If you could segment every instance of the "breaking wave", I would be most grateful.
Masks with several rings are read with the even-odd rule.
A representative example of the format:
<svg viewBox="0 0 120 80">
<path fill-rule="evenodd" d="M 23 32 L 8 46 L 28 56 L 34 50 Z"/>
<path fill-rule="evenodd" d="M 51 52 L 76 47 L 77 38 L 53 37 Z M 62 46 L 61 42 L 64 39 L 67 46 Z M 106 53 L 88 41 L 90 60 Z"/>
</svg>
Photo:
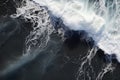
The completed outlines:
<svg viewBox="0 0 120 80">
<path fill-rule="evenodd" d="M 26 44 L 23 54 L 15 63 L 11 64 L 10 65 L 7 69 L 2 72 L 3 75 L 7 73 L 12 71 L 12 70 L 16 69 L 27 62 L 35 58 L 40 52 L 44 50 L 45 46 L 46 47 L 52 33 L 53 32 L 58 29 L 59 34 L 63 34 L 64 35 L 67 30 L 82 31 L 84 31 L 88 33 L 89 34 L 85 37 L 89 42 L 90 37 L 92 37 L 95 43 L 95 46 L 89 51 L 87 56 L 85 56 L 85 59 L 81 65 L 81 66 L 78 72 L 78 75 L 77 80 L 81 76 L 83 68 L 83 65 L 87 63 L 89 61 L 94 57 L 96 53 L 98 48 L 102 49 L 105 53 L 106 54 L 112 55 L 115 54 L 118 61 L 120 62 L 120 41 L 119 43 L 120 37 L 120 22 L 119 24 L 120 18 L 120 1 L 118 0 L 23 0 L 20 6 L 19 4 L 16 11 L 16 14 L 11 15 L 12 18 L 23 18 L 24 20 L 32 23 L 32 29 L 26 39 L 25 46 Z M 103 76 L 106 72 L 111 71 L 112 71 L 111 64 L 108 64 L 103 71 L 98 76 L 96 80 L 97 80 Z M 58 20 L 58 24 L 57 22 Z"/>
<path fill-rule="evenodd" d="M 52 14 L 58 18 L 62 19 L 64 25 L 68 28 L 72 30 L 83 30 L 87 32 L 89 37 L 92 37 L 95 42 L 95 45 L 99 47 L 101 49 L 107 54 L 115 54 L 118 61 L 120 62 L 120 41 L 119 43 L 120 37 L 120 22 L 119 24 L 120 18 L 120 1 L 118 0 L 83 0 L 33 0 L 33 2 L 39 4 L 37 5 L 45 6 L 49 9 L 48 10 L 52 12 Z"/>
<path fill-rule="evenodd" d="M 25 1 L 23 0 L 21 6 L 17 8 L 16 14 L 10 16 L 13 18 L 22 17 L 27 21 L 29 20 L 29 21 L 33 23 L 33 29 L 30 33 L 26 39 L 26 47 L 25 54 L 31 52 L 33 48 L 38 47 L 43 48 L 47 43 L 49 40 L 49 35 L 54 31 L 53 27 L 56 28 L 55 22 L 58 18 L 59 19 L 63 22 L 58 24 L 60 25 L 64 25 L 60 31 L 59 29 L 59 32 L 64 34 L 65 31 L 69 29 L 69 30 L 73 30 L 78 31 L 83 30 L 88 33 L 86 40 L 89 40 L 89 37 L 92 37 L 95 42 L 95 46 L 100 48 L 101 49 L 107 54 L 111 55 L 115 54 L 118 61 L 120 62 L 120 41 L 119 43 L 120 37 L 120 22 L 119 24 L 120 18 L 120 1 L 118 0 L 99 0 L 101 1 L 96 0 L 90 1 L 92 0 L 31 0 L 27 0 Z"/>
</svg>

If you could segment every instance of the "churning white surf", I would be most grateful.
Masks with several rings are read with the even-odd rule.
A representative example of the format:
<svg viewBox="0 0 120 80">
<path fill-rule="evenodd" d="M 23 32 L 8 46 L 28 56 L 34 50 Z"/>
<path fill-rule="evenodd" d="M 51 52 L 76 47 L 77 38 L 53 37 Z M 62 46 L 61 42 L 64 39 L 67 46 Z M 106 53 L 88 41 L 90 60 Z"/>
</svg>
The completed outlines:
<svg viewBox="0 0 120 80">
<path fill-rule="evenodd" d="M 27 47 L 26 51 L 31 51 L 31 48 L 33 44 L 34 46 L 38 44 L 42 47 L 42 45 L 36 41 L 39 40 L 43 40 L 44 44 L 45 42 L 46 44 L 49 39 L 49 35 L 52 33 L 53 29 L 50 27 L 52 27 L 51 23 L 50 25 L 48 25 L 50 21 L 48 18 L 50 16 L 43 13 L 44 16 L 38 14 L 34 14 L 35 11 L 41 11 L 41 10 L 40 6 L 44 6 L 48 8 L 48 10 L 52 12 L 53 15 L 57 17 L 62 19 L 64 24 L 70 29 L 75 30 L 85 30 L 88 34 L 88 36 L 92 37 L 96 43 L 94 44 L 103 50 L 104 50 L 106 54 L 116 54 L 118 61 L 120 62 L 120 22 L 120 1 L 118 0 L 78 0 L 32 0 L 34 1 L 28 0 L 23 0 L 23 2 L 22 6 L 17 8 L 16 15 L 13 15 L 13 17 L 17 17 L 22 16 L 26 19 L 30 19 L 33 24 L 33 27 L 34 29 L 27 38 L 26 42 Z M 42 34 L 45 35 L 45 40 L 39 38 L 42 36 Z M 42 18 L 44 21 L 44 19 L 46 20 L 43 24 L 42 22 Z M 35 26 L 36 22 L 38 24 L 36 28 Z M 29 43 L 33 43 L 29 45 L 27 45 Z M 47 31 L 48 33 L 46 34 L 45 32 Z M 46 12 L 47 14 L 47 11 Z M 33 36 L 35 37 L 32 37 Z"/>
<path fill-rule="evenodd" d="M 120 63 L 120 0 L 98 0 L 100 1 L 96 0 L 91 1 L 89 0 L 32 0 L 36 3 L 40 4 L 40 5 L 48 7 L 48 8 L 55 16 L 60 18 L 62 19 L 64 24 L 68 27 L 73 30 L 84 30 L 89 33 L 89 36 L 93 38 L 95 42 L 98 47 L 105 51 L 106 54 L 116 54 L 118 60 Z"/>
</svg>

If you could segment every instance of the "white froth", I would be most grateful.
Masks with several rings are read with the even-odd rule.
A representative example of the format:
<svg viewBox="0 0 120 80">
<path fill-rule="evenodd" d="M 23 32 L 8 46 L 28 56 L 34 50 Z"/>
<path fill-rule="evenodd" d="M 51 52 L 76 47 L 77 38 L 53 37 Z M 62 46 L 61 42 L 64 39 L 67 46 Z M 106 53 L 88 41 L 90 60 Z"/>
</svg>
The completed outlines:
<svg viewBox="0 0 120 80">
<path fill-rule="evenodd" d="M 110 1 L 106 2 L 105 0 L 99 0 L 101 1 L 90 3 L 93 5 L 88 6 L 88 4 L 90 4 L 89 0 L 32 0 L 41 5 L 47 6 L 50 11 L 57 17 L 59 17 L 63 20 L 64 24 L 70 28 L 70 29 L 77 30 L 84 30 L 89 33 L 89 36 L 92 36 L 95 41 L 97 46 L 103 50 L 108 54 L 116 54 L 117 56 L 118 61 L 120 62 L 120 41 L 119 43 L 120 37 L 120 22 L 119 24 L 120 18 L 120 2 L 119 0 L 115 0 L 111 3 Z M 107 6 L 105 5 L 107 2 Z"/>
<path fill-rule="evenodd" d="M 20 17 L 26 20 L 26 22 L 29 18 L 29 21 L 33 23 L 32 26 L 29 26 L 30 28 L 32 27 L 33 29 L 30 33 L 26 38 L 25 45 L 25 49 L 23 55 L 22 55 L 17 59 L 14 61 L 9 61 L 10 63 L 4 68 L 6 69 L 1 70 L 0 73 L 0 77 L 6 75 L 7 73 L 8 75 L 10 71 L 11 72 L 17 69 L 28 62 L 36 58 L 45 48 L 46 47 L 50 37 L 49 37 L 53 31 L 53 27 L 51 23 L 50 25 L 50 19 L 46 9 L 44 8 L 46 7 L 41 7 L 38 5 L 28 0 L 26 0 L 26 4 L 24 2 L 22 3 L 26 5 L 22 5 L 23 6 L 17 8 L 16 12 L 17 13 L 10 16 L 13 18 L 15 18 Z M 38 13 L 35 13 L 36 12 Z"/>
</svg>

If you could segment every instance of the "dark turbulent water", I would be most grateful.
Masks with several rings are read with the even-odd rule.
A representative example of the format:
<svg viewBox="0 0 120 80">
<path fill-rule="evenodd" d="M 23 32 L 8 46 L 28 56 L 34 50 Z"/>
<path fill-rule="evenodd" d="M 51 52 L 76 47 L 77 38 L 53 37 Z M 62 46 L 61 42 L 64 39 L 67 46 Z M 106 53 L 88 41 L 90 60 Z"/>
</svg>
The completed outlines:
<svg viewBox="0 0 120 80">
<path fill-rule="evenodd" d="M 120 65 L 115 58 L 115 55 L 105 55 L 103 51 L 98 49 L 96 53 L 96 47 L 94 47 L 94 41 L 91 39 L 88 43 L 84 38 L 87 33 L 83 31 L 81 31 L 67 30 L 64 35 L 67 39 L 62 39 L 64 38 L 60 36 L 63 34 L 58 34 L 58 32 L 54 30 L 50 36 L 50 39 L 47 44 L 47 46 L 38 48 L 34 47 L 38 50 L 31 52 L 31 55 L 23 58 L 20 58 L 26 50 L 25 48 L 26 46 L 26 39 L 33 29 L 31 26 L 33 25 L 33 24 L 27 21 L 27 22 L 22 18 L 14 18 L 14 19 L 9 16 L 14 13 L 15 13 L 16 7 L 16 3 L 20 4 L 21 0 L 16 0 L 16 2 L 15 2 L 11 0 L 1 0 L 0 3 L 0 80 L 120 80 L 120 75 L 119 77 L 120 71 Z M 58 25 L 62 22 L 61 21 L 60 19 L 57 19 L 56 23 L 55 21 L 55 26 L 59 27 L 58 28 L 62 26 L 63 27 L 65 25 Z M 47 39 L 42 36 L 42 39 L 39 40 L 45 39 Z M 45 42 L 43 40 L 41 44 Z M 52 19 L 54 18 L 55 20 L 54 16 Z M 33 55 L 36 54 L 38 55 Z"/>
</svg>

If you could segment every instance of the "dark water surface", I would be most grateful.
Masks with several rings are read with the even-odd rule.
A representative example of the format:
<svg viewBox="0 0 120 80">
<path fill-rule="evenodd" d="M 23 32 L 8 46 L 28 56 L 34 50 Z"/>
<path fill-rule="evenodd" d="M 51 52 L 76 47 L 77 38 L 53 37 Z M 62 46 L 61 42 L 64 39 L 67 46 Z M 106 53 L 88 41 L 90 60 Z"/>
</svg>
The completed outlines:
<svg viewBox="0 0 120 80">
<path fill-rule="evenodd" d="M 0 3 L 0 80 L 77 80 L 75 79 L 82 80 L 120 80 L 120 65 L 115 59 L 109 60 L 110 55 L 105 55 L 103 51 L 102 50 L 98 50 L 94 57 L 92 59 L 89 65 L 89 59 L 87 62 L 85 57 L 85 60 L 84 57 L 88 54 L 88 50 L 90 50 L 93 45 L 91 44 L 93 43 L 88 43 L 84 40 L 80 39 L 79 35 L 76 32 L 72 31 L 72 36 L 71 36 L 63 42 L 61 38 L 57 33 L 53 33 L 50 37 L 51 37 L 50 41 L 49 41 L 47 46 L 36 58 L 31 61 L 28 62 L 16 69 L 3 75 L 2 76 L 1 72 L 6 69 L 7 65 L 8 67 L 10 63 L 15 61 L 19 58 L 18 57 L 22 56 L 23 51 L 25 46 L 25 39 L 26 37 L 29 33 L 31 29 L 30 27 L 31 25 L 30 23 L 26 23 L 22 20 L 16 19 L 12 19 L 8 16 L 11 14 L 15 13 L 15 3 L 11 0 L 1 0 Z M 111 63 L 112 65 L 113 68 L 114 66 L 114 70 L 112 72 L 108 67 L 108 71 L 104 74 L 102 78 L 97 79 L 97 76 L 102 72 L 104 72 L 104 68 Z M 85 63 L 80 70 L 84 72 L 78 77 L 78 74 L 81 66 L 85 61 Z M 89 78 L 90 76 L 91 78 L 91 79 Z"/>
</svg>

